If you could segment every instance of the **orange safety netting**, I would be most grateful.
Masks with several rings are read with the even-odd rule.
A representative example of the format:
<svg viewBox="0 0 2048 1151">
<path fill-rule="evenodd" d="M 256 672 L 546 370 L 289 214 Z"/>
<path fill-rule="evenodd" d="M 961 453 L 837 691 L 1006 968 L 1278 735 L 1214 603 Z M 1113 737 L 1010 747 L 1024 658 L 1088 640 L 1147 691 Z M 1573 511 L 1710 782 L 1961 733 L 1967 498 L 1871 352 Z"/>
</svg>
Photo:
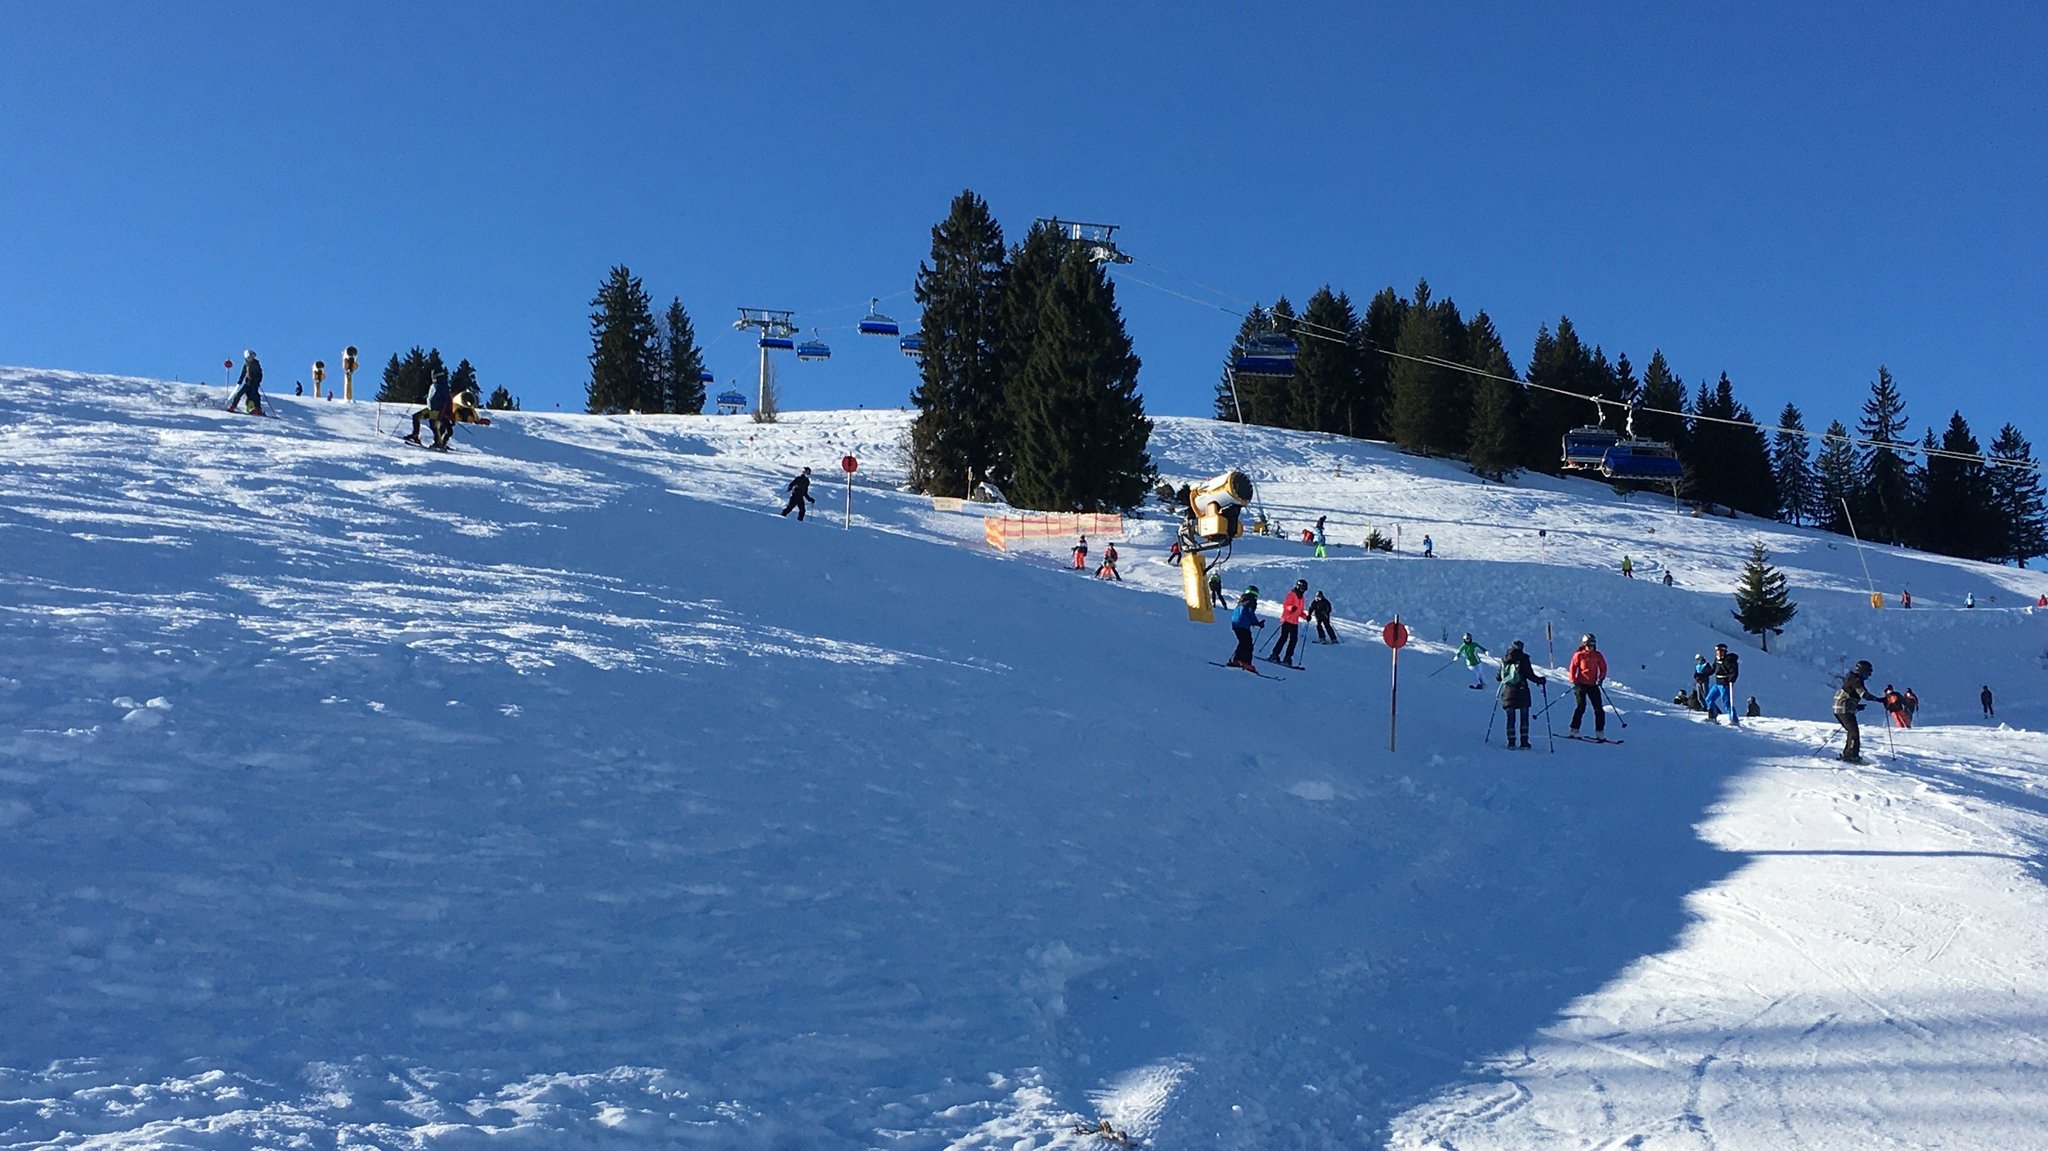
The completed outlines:
<svg viewBox="0 0 2048 1151">
<path fill-rule="evenodd" d="M 984 518 L 985 537 L 990 545 L 1006 551 L 1011 544 L 1029 541 L 1095 535 L 1112 539 L 1121 537 L 1123 533 L 1123 516 L 1112 513 L 1033 513 L 1033 514 Z"/>
</svg>

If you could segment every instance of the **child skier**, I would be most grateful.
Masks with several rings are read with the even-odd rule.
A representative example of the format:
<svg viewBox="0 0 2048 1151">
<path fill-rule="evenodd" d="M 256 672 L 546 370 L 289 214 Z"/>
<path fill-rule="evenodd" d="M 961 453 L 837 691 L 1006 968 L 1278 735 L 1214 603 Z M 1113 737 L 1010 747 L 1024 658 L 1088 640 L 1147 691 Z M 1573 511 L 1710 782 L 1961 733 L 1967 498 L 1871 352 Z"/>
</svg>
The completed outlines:
<svg viewBox="0 0 2048 1151">
<path fill-rule="evenodd" d="M 1315 642 L 1333 644 L 1338 642 L 1331 621 L 1332 606 L 1322 591 L 1318 590 L 1308 608 L 1309 616 L 1315 623 L 1317 635 Z"/>
<path fill-rule="evenodd" d="M 1257 617 L 1258 593 L 1257 585 L 1247 585 L 1231 618 L 1231 626 L 1237 641 L 1235 650 L 1228 665 L 1257 673 L 1253 663 L 1254 644 L 1252 633 L 1253 627 L 1264 628 L 1265 621 Z"/>
<path fill-rule="evenodd" d="M 1116 567 L 1118 555 L 1112 541 L 1106 548 L 1102 562 L 1096 573 L 1097 578 L 1122 582 Z"/>
<path fill-rule="evenodd" d="M 1521 640 L 1515 640 L 1501 662 L 1498 678 L 1500 682 L 1499 702 L 1506 715 L 1507 737 L 1507 748 L 1531 749 L 1530 712 L 1531 700 L 1530 683 L 1546 684 L 1546 678 L 1535 673 Z M 1517 734 L 1519 724 L 1519 743 Z"/>
<path fill-rule="evenodd" d="M 1088 548 L 1085 536 L 1081 536 L 1072 550 L 1072 565 L 1075 570 L 1086 570 L 1086 563 Z"/>
<path fill-rule="evenodd" d="M 1483 690 L 1484 685 L 1480 665 L 1480 655 L 1489 653 L 1487 648 L 1477 644 L 1470 632 L 1463 633 L 1461 644 L 1454 654 L 1454 658 L 1465 662 L 1471 677 L 1471 682 L 1468 686 L 1474 690 Z"/>
</svg>

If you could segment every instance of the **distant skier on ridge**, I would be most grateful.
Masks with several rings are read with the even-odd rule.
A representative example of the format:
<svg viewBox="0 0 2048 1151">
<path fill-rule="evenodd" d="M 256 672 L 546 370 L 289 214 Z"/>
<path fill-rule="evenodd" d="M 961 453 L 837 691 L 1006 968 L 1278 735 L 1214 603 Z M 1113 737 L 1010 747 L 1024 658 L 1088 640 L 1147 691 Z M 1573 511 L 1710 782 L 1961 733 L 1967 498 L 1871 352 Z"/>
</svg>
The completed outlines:
<svg viewBox="0 0 2048 1151">
<path fill-rule="evenodd" d="M 264 414 L 260 398 L 260 386 L 262 378 L 262 368 L 259 360 L 253 350 L 245 349 L 244 360 L 237 382 L 236 390 L 230 395 L 225 411 L 237 412 L 243 400 L 248 400 L 250 414 Z"/>
</svg>

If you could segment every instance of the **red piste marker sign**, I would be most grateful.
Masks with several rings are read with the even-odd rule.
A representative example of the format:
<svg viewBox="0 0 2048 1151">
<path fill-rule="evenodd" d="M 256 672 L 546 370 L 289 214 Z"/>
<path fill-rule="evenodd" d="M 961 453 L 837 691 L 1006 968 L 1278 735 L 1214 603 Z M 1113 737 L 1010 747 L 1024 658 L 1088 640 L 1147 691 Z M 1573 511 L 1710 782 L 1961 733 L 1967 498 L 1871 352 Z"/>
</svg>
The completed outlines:
<svg viewBox="0 0 2048 1151">
<path fill-rule="evenodd" d="M 1384 627 L 1382 633 L 1383 640 L 1391 650 L 1392 670 L 1390 681 L 1390 713 L 1389 746 L 1390 753 L 1395 750 L 1396 742 L 1398 679 L 1398 652 L 1409 640 L 1409 630 L 1397 618 Z"/>
<path fill-rule="evenodd" d="M 857 457 L 849 453 L 843 456 L 840 465 L 846 476 L 847 488 L 845 518 L 843 526 L 846 530 L 850 530 L 851 501 L 852 489 L 851 480 L 858 467 Z"/>
</svg>

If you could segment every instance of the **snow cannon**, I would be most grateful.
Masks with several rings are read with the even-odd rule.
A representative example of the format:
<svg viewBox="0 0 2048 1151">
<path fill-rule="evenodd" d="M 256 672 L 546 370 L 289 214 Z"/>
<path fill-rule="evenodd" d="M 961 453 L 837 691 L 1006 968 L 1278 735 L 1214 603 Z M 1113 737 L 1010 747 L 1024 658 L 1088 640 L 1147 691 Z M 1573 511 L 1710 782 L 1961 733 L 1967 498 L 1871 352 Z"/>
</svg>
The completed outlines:
<svg viewBox="0 0 2048 1151">
<path fill-rule="evenodd" d="M 1239 520 L 1242 509 L 1253 500 L 1253 484 L 1243 472 L 1233 469 L 1190 488 L 1188 514 L 1190 518 L 1188 550 L 1218 546 L 1229 542 L 1243 533 Z"/>
</svg>

